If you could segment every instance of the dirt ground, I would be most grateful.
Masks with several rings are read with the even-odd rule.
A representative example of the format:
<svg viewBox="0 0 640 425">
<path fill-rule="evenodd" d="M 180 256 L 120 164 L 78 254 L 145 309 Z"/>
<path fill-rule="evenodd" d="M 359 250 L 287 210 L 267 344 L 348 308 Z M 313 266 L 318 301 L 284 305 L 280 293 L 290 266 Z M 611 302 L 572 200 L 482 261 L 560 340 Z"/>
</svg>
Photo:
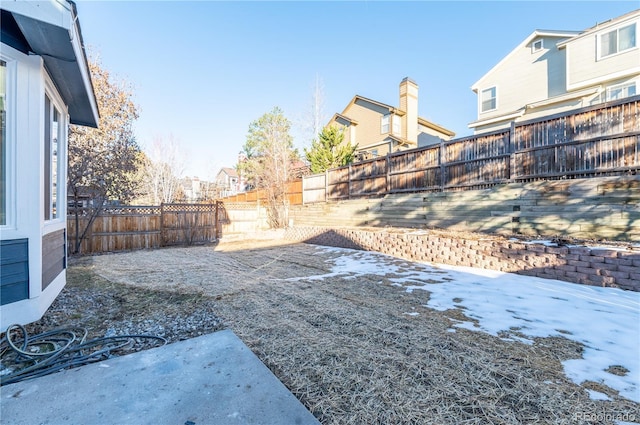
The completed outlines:
<svg viewBox="0 0 640 425">
<path fill-rule="evenodd" d="M 333 276 L 318 280 L 310 277 L 331 273 L 330 260 L 340 255 L 311 245 L 275 243 L 266 241 L 242 241 L 205 247 L 175 248 L 85 257 L 70 262 L 68 284 L 59 298 L 73 296 L 84 288 L 104 292 L 106 299 L 120 299 L 120 304 L 91 310 L 92 321 L 85 320 L 97 335 L 105 331 L 131 331 L 122 323 L 129 323 L 137 333 L 160 331 L 170 340 L 183 339 L 226 327 L 234 331 L 323 424 L 426 424 L 615 423 L 602 416 L 595 423 L 576 420 L 580 413 L 634 414 L 640 422 L 640 405 L 621 398 L 596 383 L 574 384 L 563 374 L 561 361 L 581 356 L 581 345 L 563 338 L 538 338 L 533 345 L 500 339 L 484 333 L 460 329 L 450 333 L 451 325 L 465 313 L 461 310 L 437 311 L 424 307 L 430 297 L 427 291 L 408 292 L 390 283 L 393 276 L 366 275 L 355 278 Z M 74 312 L 54 306 L 48 318 L 37 326 L 53 325 L 71 317 L 81 319 L 89 310 Z M 587 387 L 609 394 L 611 401 L 590 400 Z M 183 322 L 193 321 L 185 333 Z M 407 315 L 412 311 L 419 311 L 420 315 Z"/>
</svg>

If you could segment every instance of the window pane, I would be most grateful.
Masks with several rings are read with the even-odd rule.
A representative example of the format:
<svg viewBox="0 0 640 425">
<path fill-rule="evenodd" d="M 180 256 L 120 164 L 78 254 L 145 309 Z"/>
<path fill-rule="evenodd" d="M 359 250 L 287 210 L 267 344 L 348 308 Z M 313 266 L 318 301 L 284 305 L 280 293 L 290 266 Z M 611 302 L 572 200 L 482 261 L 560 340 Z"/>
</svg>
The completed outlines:
<svg viewBox="0 0 640 425">
<path fill-rule="evenodd" d="M 402 134 L 401 133 L 401 117 L 397 115 L 394 115 L 393 118 L 393 134 L 398 135 Z"/>
<path fill-rule="evenodd" d="M 390 115 L 383 115 L 381 119 L 381 133 L 388 133 L 389 131 L 389 127 Z"/>
<path fill-rule="evenodd" d="M 623 88 L 619 87 L 615 87 L 617 88 L 611 88 L 607 90 L 607 101 L 616 100 L 622 97 Z"/>
<path fill-rule="evenodd" d="M 6 155 L 6 90 L 7 86 L 6 79 L 6 62 L 0 60 L 0 225 L 6 225 L 7 186 L 6 177 L 7 160 Z"/>
<path fill-rule="evenodd" d="M 619 51 L 621 51 L 632 48 L 636 46 L 636 24 L 635 24 L 619 29 Z"/>
<path fill-rule="evenodd" d="M 600 47 L 601 57 L 607 56 L 613 54 L 617 52 L 617 31 L 612 31 L 602 35 L 600 40 L 601 42 Z"/>
<path fill-rule="evenodd" d="M 483 112 L 491 110 L 496 109 L 496 89 L 497 88 L 493 87 L 482 91 L 482 104 L 481 109 Z"/>
</svg>

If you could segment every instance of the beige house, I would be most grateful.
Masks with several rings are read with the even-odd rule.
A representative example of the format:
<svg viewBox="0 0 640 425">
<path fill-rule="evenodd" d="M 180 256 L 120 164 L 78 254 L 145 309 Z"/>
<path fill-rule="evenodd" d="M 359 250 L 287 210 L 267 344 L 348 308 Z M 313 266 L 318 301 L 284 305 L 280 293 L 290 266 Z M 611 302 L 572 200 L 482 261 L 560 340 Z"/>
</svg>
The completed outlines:
<svg viewBox="0 0 640 425">
<path fill-rule="evenodd" d="M 218 196 L 222 197 L 231 196 L 236 194 L 242 191 L 243 187 L 241 187 L 241 180 L 236 170 L 232 168 L 226 167 L 222 167 L 216 176 L 215 179 L 216 188 L 218 192 Z"/>
<path fill-rule="evenodd" d="M 640 82 L 640 52 L 637 41 L 637 32 L 640 25 L 640 9 L 599 24 L 582 32 L 536 30 L 471 87 L 477 95 L 478 119 L 468 125 L 477 134 L 509 127 L 512 121 L 518 122 L 564 112 L 599 103 L 636 95 L 636 88 Z"/>
<path fill-rule="evenodd" d="M 399 108 L 357 95 L 351 100 L 342 113 L 335 113 L 326 126 L 337 125 L 343 129 L 346 143 L 357 145 L 356 153 L 359 159 L 365 159 L 384 155 L 388 153 L 438 143 L 442 140 L 450 140 L 456 133 L 418 116 L 418 85 L 409 78 L 404 78 L 400 84 L 399 93 Z"/>
</svg>

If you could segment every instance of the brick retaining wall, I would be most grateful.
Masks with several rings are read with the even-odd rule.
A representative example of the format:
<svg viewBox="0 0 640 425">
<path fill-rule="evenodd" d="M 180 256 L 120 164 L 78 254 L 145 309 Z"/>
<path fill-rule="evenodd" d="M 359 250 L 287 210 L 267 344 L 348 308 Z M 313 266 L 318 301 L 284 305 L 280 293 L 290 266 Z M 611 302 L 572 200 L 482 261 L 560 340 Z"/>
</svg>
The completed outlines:
<svg viewBox="0 0 640 425">
<path fill-rule="evenodd" d="M 599 249 L 580 246 L 570 246 L 550 247 L 544 245 L 510 241 L 491 238 L 483 239 L 459 239 L 411 229 L 372 229 L 312 227 L 297 226 L 287 229 L 285 235 L 286 239 L 321 245 L 374 251 L 411 260 L 481 268 L 534 276 L 596 286 L 613 287 L 636 291 L 640 291 L 640 253 L 636 252 L 610 249 Z"/>
</svg>

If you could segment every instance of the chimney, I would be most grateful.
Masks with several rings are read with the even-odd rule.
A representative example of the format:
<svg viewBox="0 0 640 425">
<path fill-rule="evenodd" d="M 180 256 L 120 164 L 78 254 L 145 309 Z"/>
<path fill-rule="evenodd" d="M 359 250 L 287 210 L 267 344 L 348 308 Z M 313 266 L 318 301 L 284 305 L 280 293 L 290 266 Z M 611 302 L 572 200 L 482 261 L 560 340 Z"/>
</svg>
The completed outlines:
<svg viewBox="0 0 640 425">
<path fill-rule="evenodd" d="M 402 121 L 402 136 L 417 147 L 418 129 L 418 86 L 414 81 L 407 77 L 406 77 L 401 81 L 399 90 L 400 96 L 399 109 L 405 111 L 406 113 Z"/>
</svg>

